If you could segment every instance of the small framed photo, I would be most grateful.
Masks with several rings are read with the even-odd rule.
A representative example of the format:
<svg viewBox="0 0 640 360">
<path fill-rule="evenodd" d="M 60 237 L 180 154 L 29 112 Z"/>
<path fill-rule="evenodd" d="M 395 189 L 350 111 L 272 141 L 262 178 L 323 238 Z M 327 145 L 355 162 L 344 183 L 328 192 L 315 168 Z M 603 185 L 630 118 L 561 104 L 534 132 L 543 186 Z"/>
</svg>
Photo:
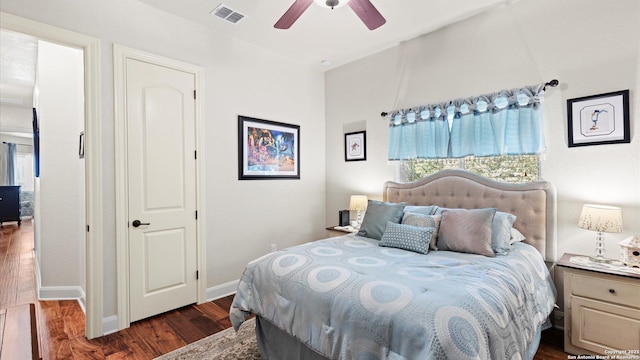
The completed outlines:
<svg viewBox="0 0 640 360">
<path fill-rule="evenodd" d="M 619 91 L 571 99 L 567 99 L 568 125 L 568 147 L 622 143 L 630 143 L 629 90 Z"/>
<path fill-rule="evenodd" d="M 360 132 L 345 133 L 345 161 L 362 161 L 366 160 L 366 131 L 358 131 Z"/>
<path fill-rule="evenodd" d="M 242 116 L 238 116 L 238 180 L 273 179 L 300 179 L 300 126 Z"/>
</svg>

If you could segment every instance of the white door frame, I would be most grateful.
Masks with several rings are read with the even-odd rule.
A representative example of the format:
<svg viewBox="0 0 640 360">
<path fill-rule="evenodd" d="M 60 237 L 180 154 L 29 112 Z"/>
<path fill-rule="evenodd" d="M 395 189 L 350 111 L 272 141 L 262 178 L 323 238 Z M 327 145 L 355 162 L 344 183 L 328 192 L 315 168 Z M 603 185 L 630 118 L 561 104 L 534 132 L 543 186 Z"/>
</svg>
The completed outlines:
<svg viewBox="0 0 640 360">
<path fill-rule="evenodd" d="M 86 312 L 85 336 L 90 339 L 103 335 L 103 220 L 102 212 L 103 206 L 102 164 L 102 133 L 100 117 L 100 44 L 99 39 L 13 15 L 1 12 L 1 28 L 29 35 L 39 39 L 71 47 L 82 49 L 84 58 L 84 105 L 85 153 L 85 208 L 87 232 L 86 237 Z"/>
<path fill-rule="evenodd" d="M 199 220 L 196 224 L 197 250 L 197 269 L 199 274 L 198 285 L 198 304 L 206 302 L 206 244 L 205 213 L 204 161 L 202 107 L 203 89 L 202 78 L 203 68 L 176 60 L 163 57 L 115 44 L 113 48 L 114 66 L 115 122 L 115 147 L 116 239 L 118 310 L 118 326 L 120 330 L 130 326 L 129 297 L 129 256 L 127 178 L 127 156 L 126 95 L 126 59 L 132 59 L 170 68 L 194 74 L 197 97 L 195 113 L 195 124 L 197 157 L 196 166 L 196 203 Z"/>
</svg>

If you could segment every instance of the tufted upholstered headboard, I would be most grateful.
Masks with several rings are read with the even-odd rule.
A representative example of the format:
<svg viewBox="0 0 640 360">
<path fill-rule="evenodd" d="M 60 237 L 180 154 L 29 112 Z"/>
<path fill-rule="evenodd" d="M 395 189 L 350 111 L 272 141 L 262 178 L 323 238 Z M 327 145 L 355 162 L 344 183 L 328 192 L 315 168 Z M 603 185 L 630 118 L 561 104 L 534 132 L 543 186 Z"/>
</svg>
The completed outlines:
<svg viewBox="0 0 640 360">
<path fill-rule="evenodd" d="M 390 202 L 405 202 L 409 205 L 436 205 L 441 207 L 474 209 L 479 208 L 495 208 L 499 211 L 511 213 L 517 217 L 514 225 L 526 238 L 525 242 L 534 246 L 542 255 L 546 262 L 554 262 L 557 258 L 556 227 L 557 223 L 556 212 L 556 198 L 555 187 L 548 181 L 539 181 L 523 184 L 512 184 L 496 182 L 473 173 L 462 170 L 445 170 L 414 182 L 408 183 L 385 182 L 383 192 L 383 200 Z"/>
</svg>

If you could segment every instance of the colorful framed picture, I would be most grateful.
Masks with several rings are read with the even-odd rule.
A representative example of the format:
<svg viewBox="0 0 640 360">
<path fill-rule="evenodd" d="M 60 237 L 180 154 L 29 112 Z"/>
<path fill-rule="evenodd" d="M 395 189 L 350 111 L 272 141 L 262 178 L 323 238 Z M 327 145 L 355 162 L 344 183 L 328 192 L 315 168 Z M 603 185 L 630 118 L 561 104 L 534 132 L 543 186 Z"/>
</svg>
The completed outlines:
<svg viewBox="0 0 640 360">
<path fill-rule="evenodd" d="M 360 132 L 345 133 L 345 161 L 362 161 L 366 160 L 366 131 L 358 131 Z"/>
<path fill-rule="evenodd" d="M 271 179 L 300 179 L 300 126 L 242 116 L 238 116 L 238 180 Z"/>
<path fill-rule="evenodd" d="M 567 99 L 568 125 L 568 147 L 622 143 L 630 143 L 629 90 L 619 91 L 571 99 Z"/>
</svg>

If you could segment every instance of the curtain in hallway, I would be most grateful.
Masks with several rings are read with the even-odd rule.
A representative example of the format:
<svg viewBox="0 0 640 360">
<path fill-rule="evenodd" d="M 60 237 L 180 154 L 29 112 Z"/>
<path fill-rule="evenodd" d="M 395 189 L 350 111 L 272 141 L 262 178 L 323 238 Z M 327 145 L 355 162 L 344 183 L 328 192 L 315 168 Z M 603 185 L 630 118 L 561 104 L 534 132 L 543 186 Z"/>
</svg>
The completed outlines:
<svg viewBox="0 0 640 360">
<path fill-rule="evenodd" d="M 7 185 L 16 185 L 16 168 L 17 162 L 16 143 L 6 143 L 6 164 L 4 184 Z"/>
</svg>

